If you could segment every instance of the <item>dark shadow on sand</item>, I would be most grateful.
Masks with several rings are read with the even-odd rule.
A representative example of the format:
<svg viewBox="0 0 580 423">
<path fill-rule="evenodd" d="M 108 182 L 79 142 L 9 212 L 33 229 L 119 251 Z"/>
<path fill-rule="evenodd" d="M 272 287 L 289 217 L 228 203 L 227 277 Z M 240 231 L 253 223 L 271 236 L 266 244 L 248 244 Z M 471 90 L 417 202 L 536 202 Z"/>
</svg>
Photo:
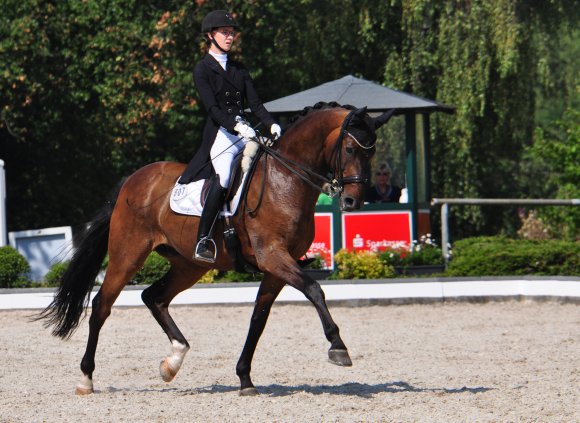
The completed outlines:
<svg viewBox="0 0 580 423">
<path fill-rule="evenodd" d="M 289 386 L 276 384 L 257 386 L 258 391 L 261 395 L 265 395 L 274 397 L 287 396 L 305 392 L 310 394 L 317 395 L 329 394 L 332 395 L 355 396 L 363 398 L 373 398 L 375 395 L 383 393 L 392 393 L 392 394 L 409 392 L 418 393 L 437 393 L 450 395 L 455 394 L 468 393 L 475 394 L 484 393 L 496 388 L 478 387 L 468 387 L 464 386 L 459 388 L 446 387 L 436 388 L 424 388 L 416 387 L 408 383 L 399 381 L 378 384 L 348 383 L 337 385 L 303 385 Z M 136 392 L 154 392 L 171 393 L 185 395 L 208 394 L 220 394 L 240 391 L 238 386 L 224 385 L 212 385 L 204 387 L 183 389 L 185 388 L 162 388 L 158 389 L 154 388 L 138 389 L 138 390 L 109 387 L 101 391 L 110 393 L 131 391 Z"/>
</svg>

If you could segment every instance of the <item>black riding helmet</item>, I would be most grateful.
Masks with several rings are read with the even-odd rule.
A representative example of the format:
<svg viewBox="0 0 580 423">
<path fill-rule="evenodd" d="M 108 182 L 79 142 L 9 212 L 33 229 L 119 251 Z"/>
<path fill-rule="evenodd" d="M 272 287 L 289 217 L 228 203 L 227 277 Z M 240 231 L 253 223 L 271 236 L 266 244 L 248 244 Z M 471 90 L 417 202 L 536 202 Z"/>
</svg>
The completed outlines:
<svg viewBox="0 0 580 423">
<path fill-rule="evenodd" d="M 211 12 L 206 15 L 202 22 L 201 31 L 204 34 L 211 31 L 216 28 L 223 27 L 228 27 L 239 28 L 239 26 L 232 16 L 228 11 L 224 10 L 216 10 Z"/>
<path fill-rule="evenodd" d="M 217 10 L 211 12 L 206 15 L 202 22 L 201 30 L 204 35 L 210 32 L 217 28 L 222 27 L 232 27 L 236 29 L 240 27 L 229 12 L 224 10 Z M 210 37 L 205 39 L 215 45 L 218 49 L 224 53 L 228 52 L 222 48 L 212 36 L 208 36 Z"/>
</svg>

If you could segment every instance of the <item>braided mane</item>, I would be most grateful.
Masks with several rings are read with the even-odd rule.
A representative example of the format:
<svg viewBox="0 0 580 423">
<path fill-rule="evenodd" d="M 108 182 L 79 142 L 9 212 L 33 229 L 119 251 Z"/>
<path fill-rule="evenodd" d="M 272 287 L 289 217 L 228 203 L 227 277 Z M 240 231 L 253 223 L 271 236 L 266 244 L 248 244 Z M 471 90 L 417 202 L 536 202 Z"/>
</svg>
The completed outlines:
<svg viewBox="0 0 580 423">
<path fill-rule="evenodd" d="M 309 114 L 314 111 L 333 108 L 343 108 L 349 110 L 355 110 L 357 107 L 350 105 L 342 105 L 336 102 L 318 102 L 313 106 L 309 106 L 305 107 L 302 111 L 290 118 L 287 127 L 287 129 L 303 118 Z"/>
</svg>

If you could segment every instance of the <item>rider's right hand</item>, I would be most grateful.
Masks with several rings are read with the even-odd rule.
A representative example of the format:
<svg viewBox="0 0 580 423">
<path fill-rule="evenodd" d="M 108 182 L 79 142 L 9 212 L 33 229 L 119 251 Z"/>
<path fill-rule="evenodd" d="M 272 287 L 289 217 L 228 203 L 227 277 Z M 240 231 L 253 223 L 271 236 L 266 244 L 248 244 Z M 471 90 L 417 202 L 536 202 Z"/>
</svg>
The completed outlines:
<svg viewBox="0 0 580 423">
<path fill-rule="evenodd" d="M 244 138 L 249 139 L 255 138 L 256 134 L 253 128 L 246 124 L 241 122 L 239 122 L 235 125 L 234 130 L 239 133 L 238 134 Z"/>
</svg>

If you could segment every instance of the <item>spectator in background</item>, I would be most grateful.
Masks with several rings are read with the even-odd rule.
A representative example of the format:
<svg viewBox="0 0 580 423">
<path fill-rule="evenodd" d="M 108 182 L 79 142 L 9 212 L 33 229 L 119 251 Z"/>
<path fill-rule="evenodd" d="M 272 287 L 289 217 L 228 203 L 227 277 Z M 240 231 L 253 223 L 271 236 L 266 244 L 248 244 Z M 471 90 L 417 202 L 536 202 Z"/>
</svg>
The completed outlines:
<svg viewBox="0 0 580 423">
<path fill-rule="evenodd" d="M 376 203 L 399 202 L 401 194 L 401 188 L 390 184 L 390 180 L 392 172 L 388 164 L 387 163 L 383 163 L 378 166 L 375 175 L 375 185 L 371 186 L 366 192 L 365 201 L 371 203 Z"/>
</svg>

